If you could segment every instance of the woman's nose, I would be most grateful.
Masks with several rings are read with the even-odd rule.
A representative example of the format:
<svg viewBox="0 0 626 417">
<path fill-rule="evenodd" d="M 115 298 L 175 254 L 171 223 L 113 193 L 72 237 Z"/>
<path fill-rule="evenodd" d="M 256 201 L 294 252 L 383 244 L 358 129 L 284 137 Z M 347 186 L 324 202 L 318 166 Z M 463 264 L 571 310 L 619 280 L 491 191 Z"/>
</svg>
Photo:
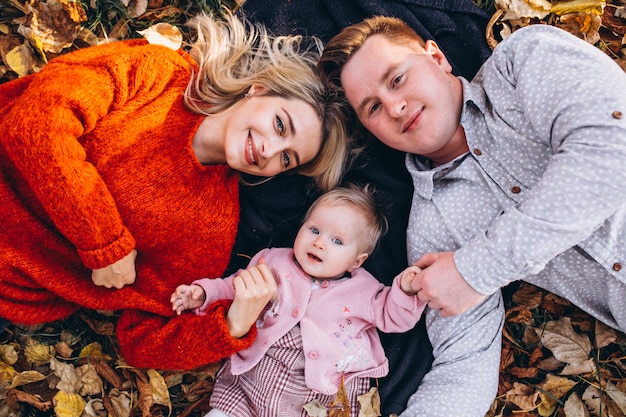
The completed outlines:
<svg viewBox="0 0 626 417">
<path fill-rule="evenodd" d="M 277 138 L 269 137 L 271 138 L 265 138 L 262 142 L 260 148 L 259 154 L 264 158 L 269 159 L 275 155 L 283 151 L 285 147 L 285 143 Z"/>
</svg>

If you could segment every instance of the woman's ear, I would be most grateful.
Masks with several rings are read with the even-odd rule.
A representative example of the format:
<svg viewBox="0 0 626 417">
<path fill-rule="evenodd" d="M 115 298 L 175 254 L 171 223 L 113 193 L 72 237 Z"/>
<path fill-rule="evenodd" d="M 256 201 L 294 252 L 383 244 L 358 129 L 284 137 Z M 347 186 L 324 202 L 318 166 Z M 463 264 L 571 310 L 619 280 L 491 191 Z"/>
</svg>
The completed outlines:
<svg viewBox="0 0 626 417">
<path fill-rule="evenodd" d="M 360 267 L 365 261 L 368 258 L 369 254 L 367 253 L 360 253 L 362 254 L 358 255 L 355 261 L 352 265 L 348 270 L 347 272 L 351 272 Z"/>
<path fill-rule="evenodd" d="M 260 84 L 253 84 L 249 89 L 246 95 L 248 97 L 257 94 L 262 94 L 266 92 L 267 88 L 264 86 Z"/>
</svg>

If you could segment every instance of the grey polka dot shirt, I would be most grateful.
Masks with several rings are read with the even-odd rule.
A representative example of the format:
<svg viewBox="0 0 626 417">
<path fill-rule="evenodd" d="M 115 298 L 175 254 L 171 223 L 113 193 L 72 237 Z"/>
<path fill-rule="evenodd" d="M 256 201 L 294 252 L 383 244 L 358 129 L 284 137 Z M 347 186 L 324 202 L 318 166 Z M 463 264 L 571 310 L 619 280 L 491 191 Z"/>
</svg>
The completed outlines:
<svg viewBox="0 0 626 417">
<path fill-rule="evenodd" d="M 433 368 L 426 376 L 402 416 L 484 416 L 494 398 L 497 388 L 503 311 L 499 288 L 515 280 L 525 280 L 565 297 L 603 322 L 622 331 L 626 330 L 626 183 L 626 74 L 600 50 L 554 27 L 538 25 L 520 29 L 499 45 L 471 83 L 463 79 L 464 106 L 461 118 L 470 152 L 445 165 L 431 169 L 427 161 L 416 155 L 408 155 L 406 160 L 415 188 L 407 235 L 408 257 L 411 264 L 427 252 L 454 251 L 457 268 L 472 287 L 483 294 L 491 294 L 483 303 L 456 317 L 443 319 L 436 311 L 427 310 L 427 326 L 435 357 Z"/>
</svg>

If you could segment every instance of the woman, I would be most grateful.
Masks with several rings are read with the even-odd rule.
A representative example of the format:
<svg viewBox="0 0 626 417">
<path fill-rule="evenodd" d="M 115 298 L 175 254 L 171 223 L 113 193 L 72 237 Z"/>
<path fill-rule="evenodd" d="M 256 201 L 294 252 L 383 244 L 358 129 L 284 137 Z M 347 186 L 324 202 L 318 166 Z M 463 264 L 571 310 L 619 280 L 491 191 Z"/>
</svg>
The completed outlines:
<svg viewBox="0 0 626 417">
<path fill-rule="evenodd" d="M 0 317 L 25 325 L 62 319 L 82 307 L 103 310 L 121 310 L 116 333 L 126 362 L 139 367 L 188 370 L 223 358 L 252 344 L 255 330 L 237 340 L 228 334 L 225 302 L 216 302 L 204 317 L 174 318 L 168 301 L 172 291 L 190 277 L 222 276 L 229 260 L 239 220 L 238 172 L 268 177 L 285 172 L 297 172 L 314 178 L 321 189 L 328 189 L 339 181 L 347 148 L 340 105 L 327 95 L 313 72 L 320 50 L 306 47 L 300 37 L 269 37 L 261 26 L 252 26 L 228 14 L 222 21 L 202 15 L 193 20 L 199 35 L 187 54 L 140 40 L 120 42 L 83 49 L 53 60 L 37 73 L 0 86 L 0 214 L 3 224 L 0 240 Z M 251 299 L 235 299 L 232 305 L 264 306 L 268 299 L 253 295 Z"/>
</svg>

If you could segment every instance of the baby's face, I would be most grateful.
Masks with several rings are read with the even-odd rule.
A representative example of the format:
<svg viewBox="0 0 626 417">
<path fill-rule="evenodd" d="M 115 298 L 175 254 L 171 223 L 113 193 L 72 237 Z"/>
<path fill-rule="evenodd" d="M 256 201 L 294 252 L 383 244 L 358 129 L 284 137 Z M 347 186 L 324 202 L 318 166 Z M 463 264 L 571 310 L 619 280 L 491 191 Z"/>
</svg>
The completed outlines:
<svg viewBox="0 0 626 417">
<path fill-rule="evenodd" d="M 345 272 L 350 272 L 360 266 L 367 257 L 363 250 L 366 246 L 366 219 L 363 213 L 355 207 L 347 205 L 326 206 L 322 205 L 315 208 L 299 230 L 294 243 L 294 251 L 296 259 L 304 271 L 313 277 L 320 279 L 334 279 L 343 276 Z"/>
</svg>

